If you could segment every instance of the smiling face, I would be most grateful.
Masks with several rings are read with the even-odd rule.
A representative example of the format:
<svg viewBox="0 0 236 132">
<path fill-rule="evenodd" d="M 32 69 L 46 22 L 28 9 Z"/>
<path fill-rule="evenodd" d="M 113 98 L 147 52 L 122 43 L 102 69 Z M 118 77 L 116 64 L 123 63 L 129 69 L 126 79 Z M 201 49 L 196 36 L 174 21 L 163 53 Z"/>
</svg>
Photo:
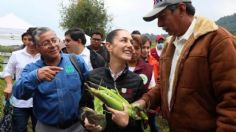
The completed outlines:
<svg viewBox="0 0 236 132">
<path fill-rule="evenodd" d="M 76 53 L 78 50 L 79 41 L 76 41 L 72 39 L 70 35 L 65 35 L 65 42 L 66 48 L 69 54 L 70 53 Z"/>
<path fill-rule="evenodd" d="M 130 61 L 136 62 L 140 59 L 141 53 L 141 49 L 140 44 L 138 44 L 135 40 L 133 43 L 134 51 L 132 56 L 132 60 Z"/>
<path fill-rule="evenodd" d="M 25 35 L 22 39 L 22 41 L 27 48 L 28 49 L 31 51 L 36 51 L 36 46 L 37 45 L 33 44 L 32 40 L 32 36 L 30 35 Z"/>
<path fill-rule="evenodd" d="M 55 33 L 51 31 L 49 31 L 44 33 L 39 36 L 39 42 L 37 44 L 37 48 L 40 53 L 43 57 L 44 58 L 50 60 L 56 59 L 56 58 L 60 57 L 60 56 L 59 39 L 57 37 Z"/>
<path fill-rule="evenodd" d="M 29 35 L 25 35 L 22 39 L 23 44 L 26 46 L 33 44 L 32 43 L 32 36 L 28 34 Z"/>
<path fill-rule="evenodd" d="M 133 44 L 132 42 L 134 49 L 134 50 L 131 61 L 128 62 L 130 63 L 137 63 L 139 60 L 141 56 L 142 46 L 142 40 L 141 35 L 132 35 L 133 40 Z"/>
<path fill-rule="evenodd" d="M 129 32 L 125 30 L 119 30 L 114 37 L 113 41 L 110 43 L 109 41 L 106 45 L 107 48 L 110 53 L 111 60 L 114 59 L 119 60 L 125 62 L 129 61 L 130 59 L 131 61 L 132 55 L 134 50 L 132 44 L 132 38 Z"/>
<path fill-rule="evenodd" d="M 150 48 L 150 41 L 146 41 L 143 45 L 142 50 L 142 55 L 141 53 L 142 58 L 146 58 L 145 59 L 149 56 Z"/>
</svg>

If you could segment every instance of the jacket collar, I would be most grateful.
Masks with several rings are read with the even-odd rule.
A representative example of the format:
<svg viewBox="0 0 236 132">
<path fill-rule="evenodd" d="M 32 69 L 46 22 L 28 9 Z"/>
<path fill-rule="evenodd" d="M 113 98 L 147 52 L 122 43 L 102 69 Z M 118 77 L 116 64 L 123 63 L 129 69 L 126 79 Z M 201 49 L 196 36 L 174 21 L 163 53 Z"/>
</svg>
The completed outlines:
<svg viewBox="0 0 236 132">
<path fill-rule="evenodd" d="M 195 16 L 194 19 L 196 19 L 196 22 L 194 26 L 193 36 L 194 40 L 195 40 L 202 36 L 203 35 L 204 35 L 210 32 L 215 31 L 219 28 L 215 23 L 215 22 L 204 17 L 200 16 Z M 169 43 L 171 43 L 175 40 L 176 36 L 171 36 L 169 40 Z"/>
<path fill-rule="evenodd" d="M 193 33 L 195 40 L 199 38 L 201 36 L 213 31 L 215 31 L 219 28 L 215 23 L 215 22 L 204 17 L 199 16 L 195 16 L 196 20 L 196 23 L 194 29 L 194 33 Z"/>
<path fill-rule="evenodd" d="M 182 63 L 183 64 L 187 57 L 189 53 L 192 46 L 194 46 L 195 43 L 194 42 L 200 37 L 210 32 L 215 31 L 219 28 L 214 22 L 206 18 L 198 16 L 195 16 L 196 22 L 194 26 L 194 30 L 192 34 L 191 34 L 189 38 L 185 43 L 177 63 L 176 65 L 176 69 L 174 77 L 173 88 L 173 95 L 171 99 L 170 106 L 170 111 L 173 107 L 173 106 L 175 98 L 176 88 L 180 73 L 181 73 L 183 67 Z M 162 52 L 166 54 L 161 54 L 161 58 L 166 57 L 164 58 L 169 58 L 165 68 L 166 68 L 166 72 L 165 73 L 167 78 L 163 78 L 166 79 L 168 79 L 170 74 L 171 64 L 173 56 L 175 49 L 175 45 L 174 47 L 173 43 L 176 37 L 175 36 L 171 36 L 169 40 L 169 42 L 168 40 L 165 47 L 164 47 Z M 166 96 L 166 93 L 163 93 L 163 95 L 165 94 Z"/>
<path fill-rule="evenodd" d="M 109 64 L 107 63 L 105 68 L 105 72 L 107 76 L 108 74 L 110 78 L 111 78 L 115 81 L 119 80 L 120 79 L 124 76 L 127 75 L 128 71 L 128 67 L 127 63 L 126 65 L 122 72 L 116 79 L 116 80 L 113 79 L 111 71 L 110 72 Z"/>
</svg>

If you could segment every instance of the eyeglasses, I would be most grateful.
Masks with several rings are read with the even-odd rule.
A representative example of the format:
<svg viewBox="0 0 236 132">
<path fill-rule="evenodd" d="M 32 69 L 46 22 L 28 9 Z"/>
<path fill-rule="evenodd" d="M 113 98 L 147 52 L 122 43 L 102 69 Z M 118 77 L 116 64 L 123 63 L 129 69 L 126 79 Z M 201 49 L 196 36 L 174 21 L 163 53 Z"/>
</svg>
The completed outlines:
<svg viewBox="0 0 236 132">
<path fill-rule="evenodd" d="M 51 38 L 53 39 L 43 41 L 40 45 L 39 43 L 39 46 L 44 47 L 48 47 L 53 44 L 55 44 L 59 42 L 59 39 L 57 38 Z"/>
</svg>

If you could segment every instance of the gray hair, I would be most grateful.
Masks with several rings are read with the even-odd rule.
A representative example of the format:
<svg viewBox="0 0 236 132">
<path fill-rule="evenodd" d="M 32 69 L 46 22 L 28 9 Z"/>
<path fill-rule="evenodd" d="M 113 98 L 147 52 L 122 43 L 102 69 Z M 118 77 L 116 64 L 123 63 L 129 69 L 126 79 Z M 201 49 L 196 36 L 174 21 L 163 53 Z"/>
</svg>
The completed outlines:
<svg viewBox="0 0 236 132">
<path fill-rule="evenodd" d="M 33 31 L 32 36 L 32 40 L 34 44 L 38 44 L 39 42 L 39 36 L 46 32 L 50 31 L 54 33 L 56 33 L 54 31 L 47 27 L 38 27 L 40 28 L 37 28 Z"/>
</svg>

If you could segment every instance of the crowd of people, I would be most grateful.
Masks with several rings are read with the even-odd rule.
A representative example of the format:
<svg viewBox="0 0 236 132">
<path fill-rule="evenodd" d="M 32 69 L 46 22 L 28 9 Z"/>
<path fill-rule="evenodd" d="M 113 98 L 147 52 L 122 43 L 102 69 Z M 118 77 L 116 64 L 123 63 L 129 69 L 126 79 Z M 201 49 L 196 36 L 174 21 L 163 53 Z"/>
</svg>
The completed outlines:
<svg viewBox="0 0 236 132">
<path fill-rule="evenodd" d="M 195 9 L 190 0 L 155 0 L 153 8 L 148 14 L 142 18 L 146 21 L 151 21 L 158 19 L 157 25 L 167 32 L 169 36 L 157 35 L 153 43 L 148 36 L 141 34 L 139 30 L 135 30 L 131 33 L 124 29 L 114 29 L 105 36 L 98 31 L 94 31 L 91 36 L 90 41 L 91 45 L 85 46 L 86 42 L 85 33 L 82 28 L 71 28 L 65 32 L 64 41 L 60 40 L 55 32 L 51 29 L 47 27 L 43 27 L 29 28 L 22 36 L 22 41 L 25 48 L 13 52 L 4 71 L 4 78 L 6 82 L 6 86 L 4 92 L 5 99 L 9 100 L 12 95 L 13 99 L 13 120 L 15 132 L 27 132 L 27 126 L 29 118 L 31 118 L 32 126 L 32 130 L 38 132 L 97 132 L 101 131 L 106 132 L 144 132 L 144 129 L 148 127 L 150 132 L 157 132 L 159 127 L 157 123 L 156 117 L 160 115 L 167 121 L 170 131 L 182 132 L 183 131 L 208 131 L 231 132 L 236 131 L 236 55 L 236 40 L 234 36 L 226 30 L 207 18 L 195 16 Z M 124 110 L 120 111 L 104 105 L 100 106 L 103 108 L 106 121 L 106 128 L 99 126 L 80 118 L 81 108 L 86 106 L 95 109 L 94 97 L 89 93 L 84 84 L 86 81 L 116 90 L 134 107 L 147 111 L 149 121 L 135 120 L 129 117 L 127 106 L 124 105 Z M 72 54 L 76 56 L 77 68 L 74 64 L 71 59 Z M 17 79 L 13 85 L 13 78 L 14 73 Z M 106 42 L 102 43 L 104 37 Z"/>
</svg>

